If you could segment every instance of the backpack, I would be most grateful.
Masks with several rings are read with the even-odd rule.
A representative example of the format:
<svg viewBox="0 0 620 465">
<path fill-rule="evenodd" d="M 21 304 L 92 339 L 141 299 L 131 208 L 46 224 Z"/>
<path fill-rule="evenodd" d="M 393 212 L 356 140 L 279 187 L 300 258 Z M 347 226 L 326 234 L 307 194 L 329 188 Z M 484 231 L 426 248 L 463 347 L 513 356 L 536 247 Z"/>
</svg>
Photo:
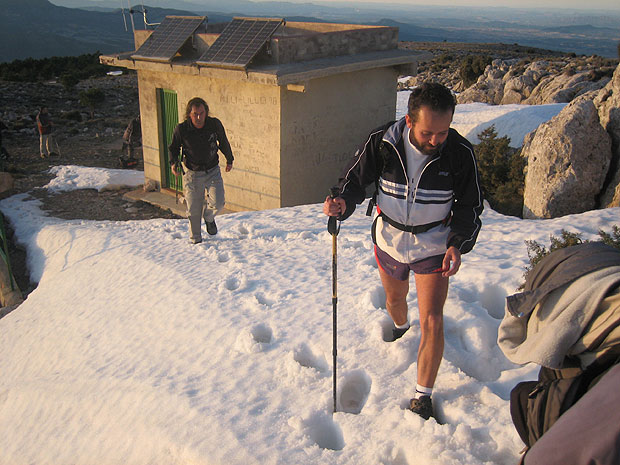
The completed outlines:
<svg viewBox="0 0 620 465">
<path fill-rule="evenodd" d="M 559 417 L 578 401 L 588 390 L 592 388 L 605 373 L 620 361 L 620 357 L 612 358 L 605 360 L 598 360 L 584 370 L 576 368 L 553 369 L 545 367 L 541 367 L 537 381 L 528 381 L 519 383 L 512 389 L 510 397 L 510 409 L 512 420 L 519 435 L 528 449 L 557 421 Z"/>
</svg>

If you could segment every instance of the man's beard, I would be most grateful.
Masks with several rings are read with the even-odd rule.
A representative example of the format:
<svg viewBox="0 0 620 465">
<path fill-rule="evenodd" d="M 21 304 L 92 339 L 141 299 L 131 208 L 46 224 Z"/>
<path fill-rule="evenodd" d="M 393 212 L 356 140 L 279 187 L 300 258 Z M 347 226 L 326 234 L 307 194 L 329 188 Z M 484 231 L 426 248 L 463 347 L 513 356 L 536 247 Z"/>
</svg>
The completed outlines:
<svg viewBox="0 0 620 465">
<path fill-rule="evenodd" d="M 414 135 L 411 142 L 418 151 L 425 155 L 431 156 L 436 154 L 439 150 L 439 146 L 433 146 L 429 144 L 420 144 L 416 139 Z"/>
</svg>

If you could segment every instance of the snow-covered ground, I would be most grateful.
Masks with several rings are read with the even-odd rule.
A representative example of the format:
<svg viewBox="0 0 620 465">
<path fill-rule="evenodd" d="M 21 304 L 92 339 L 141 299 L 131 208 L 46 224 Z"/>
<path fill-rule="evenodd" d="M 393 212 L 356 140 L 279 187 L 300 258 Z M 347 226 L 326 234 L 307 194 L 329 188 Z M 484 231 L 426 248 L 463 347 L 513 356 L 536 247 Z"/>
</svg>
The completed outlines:
<svg viewBox="0 0 620 465">
<path fill-rule="evenodd" d="M 99 191 L 116 189 L 129 186 L 130 187 L 141 185 L 144 181 L 144 173 L 140 171 L 119 169 L 102 169 L 94 167 L 85 167 L 70 165 L 54 166 L 49 171 L 56 176 L 44 187 L 52 192 L 60 192 L 78 189 L 95 189 Z"/>
<path fill-rule="evenodd" d="M 521 147 L 525 136 L 530 132 L 536 129 L 540 124 L 549 120 L 559 113 L 567 105 L 563 103 L 539 105 L 521 105 L 517 104 L 503 105 L 491 105 L 483 103 L 458 104 L 457 106 L 452 125 L 452 127 L 474 144 L 479 144 L 478 134 L 493 124 L 499 137 L 506 136 L 510 138 L 510 147 Z M 396 117 L 400 118 L 407 113 L 407 103 L 410 91 L 397 92 L 397 104 Z"/>
<path fill-rule="evenodd" d="M 425 421 L 405 409 L 416 383 L 416 353 L 420 337 L 414 284 L 409 298 L 411 330 L 396 343 L 383 342 L 382 333 L 392 325 L 386 312 L 364 205 L 344 224 L 338 237 L 338 413 L 332 414 L 332 240 L 326 229 L 326 219 L 319 204 L 265 211 L 229 214 L 218 217 L 219 234 L 196 246 L 187 242 L 187 220 L 161 219 L 121 222 L 52 219 L 41 212 L 38 201 L 23 194 L 0 201 L 0 207 L 28 252 L 28 263 L 38 286 L 20 307 L 0 321 L 0 464 L 206 464 L 356 464 L 432 465 L 468 464 L 517 464 L 522 444 L 512 424 L 509 411 L 509 391 L 519 380 L 535 378 L 537 366 L 519 367 L 506 360 L 496 344 L 497 330 L 504 311 L 504 298 L 519 286 L 527 259 L 525 239 L 545 243 L 564 228 L 591 238 L 619 223 L 620 209 L 607 209 L 550 220 L 523 220 L 498 214 L 486 207 L 478 243 L 452 281 L 445 309 L 446 349 L 433 397 L 440 423 Z M 84 187 L 106 175 L 108 185 L 128 183 L 111 170 L 74 167 L 57 171 L 56 189 Z M 528 117 L 524 110 L 511 112 L 518 119 Z M 485 119 L 472 111 L 469 119 Z"/>
</svg>

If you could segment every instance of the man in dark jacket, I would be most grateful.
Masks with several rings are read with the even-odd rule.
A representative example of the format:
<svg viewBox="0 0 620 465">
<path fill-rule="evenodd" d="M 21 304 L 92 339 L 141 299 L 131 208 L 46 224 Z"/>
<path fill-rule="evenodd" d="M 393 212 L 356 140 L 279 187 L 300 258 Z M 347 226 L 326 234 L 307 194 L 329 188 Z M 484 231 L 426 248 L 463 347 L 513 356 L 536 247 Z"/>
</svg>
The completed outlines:
<svg viewBox="0 0 620 465">
<path fill-rule="evenodd" d="M 420 316 L 421 338 L 418 354 L 418 379 L 414 397 L 410 402 L 410 409 L 426 419 L 433 415 L 431 395 L 443 354 L 443 307 L 447 296 L 449 277 L 457 272 L 461 263 L 461 254 L 469 252 L 474 245 L 481 226 L 480 215 L 484 207 L 475 157 L 471 144 L 450 127 L 456 104 L 454 97 L 448 89 L 439 84 L 427 83 L 411 91 L 408 106 L 408 114 L 401 120 L 374 131 L 346 167 L 338 185 L 339 196 L 325 199 L 324 211 L 327 215 L 346 219 L 365 198 L 366 187 L 374 183 L 377 187 L 376 199 L 377 211 L 372 226 L 372 234 L 380 276 L 386 295 L 386 307 L 394 323 L 391 341 L 401 338 L 409 327 L 407 301 L 410 271 L 414 271 Z"/>
<path fill-rule="evenodd" d="M 223 181 L 220 173 L 218 150 L 222 151 L 227 160 L 226 172 L 231 171 L 234 158 L 223 126 L 219 119 L 208 116 L 209 108 L 207 104 L 203 99 L 196 97 L 188 102 L 185 115 L 185 121 L 177 125 L 173 133 L 172 141 L 169 147 L 169 159 L 172 171 L 175 176 L 183 175 L 184 194 L 190 226 L 190 242 L 195 244 L 202 242 L 201 229 L 201 218 L 204 218 L 208 235 L 217 235 L 217 228 L 214 217 L 223 207 L 225 203 Z M 205 206 L 205 190 L 207 194 L 207 200 Z"/>
</svg>

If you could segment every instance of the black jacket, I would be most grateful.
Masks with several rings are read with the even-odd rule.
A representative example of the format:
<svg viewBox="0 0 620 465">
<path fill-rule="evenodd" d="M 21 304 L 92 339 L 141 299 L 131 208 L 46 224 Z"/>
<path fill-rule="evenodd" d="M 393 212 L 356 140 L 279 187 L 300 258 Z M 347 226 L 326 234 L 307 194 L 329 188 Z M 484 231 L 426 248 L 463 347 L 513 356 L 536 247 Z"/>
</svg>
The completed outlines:
<svg viewBox="0 0 620 465">
<path fill-rule="evenodd" d="M 193 126 L 190 120 L 186 120 L 176 126 L 169 148 L 169 161 L 171 165 L 177 164 L 182 149 L 183 160 L 188 169 L 195 171 L 209 170 L 219 164 L 218 149 L 225 155 L 228 164 L 232 164 L 234 159 L 230 145 L 223 126 L 219 119 L 215 118 L 207 117 L 203 128 L 199 129 Z"/>
<path fill-rule="evenodd" d="M 352 214 L 356 205 L 365 200 L 367 186 L 377 184 L 377 207 L 383 216 L 376 216 L 373 225 L 373 239 L 380 248 L 398 261 L 409 263 L 418 259 L 445 252 L 448 247 L 455 246 L 464 254 L 473 248 L 481 226 L 480 215 L 483 209 L 483 201 L 476 161 L 471 144 L 452 128 L 438 153 L 429 160 L 423 170 L 415 194 L 413 207 L 409 210 L 407 202 L 409 190 L 404 142 L 406 123 L 404 118 L 396 122 L 377 129 L 370 134 L 366 142 L 356 153 L 345 169 L 339 183 L 340 195 L 348 204 L 343 219 Z M 443 224 L 439 224 L 426 231 L 415 234 L 401 230 L 393 225 L 416 226 L 432 225 L 447 219 Z M 384 217 L 391 219 L 391 225 Z"/>
</svg>

